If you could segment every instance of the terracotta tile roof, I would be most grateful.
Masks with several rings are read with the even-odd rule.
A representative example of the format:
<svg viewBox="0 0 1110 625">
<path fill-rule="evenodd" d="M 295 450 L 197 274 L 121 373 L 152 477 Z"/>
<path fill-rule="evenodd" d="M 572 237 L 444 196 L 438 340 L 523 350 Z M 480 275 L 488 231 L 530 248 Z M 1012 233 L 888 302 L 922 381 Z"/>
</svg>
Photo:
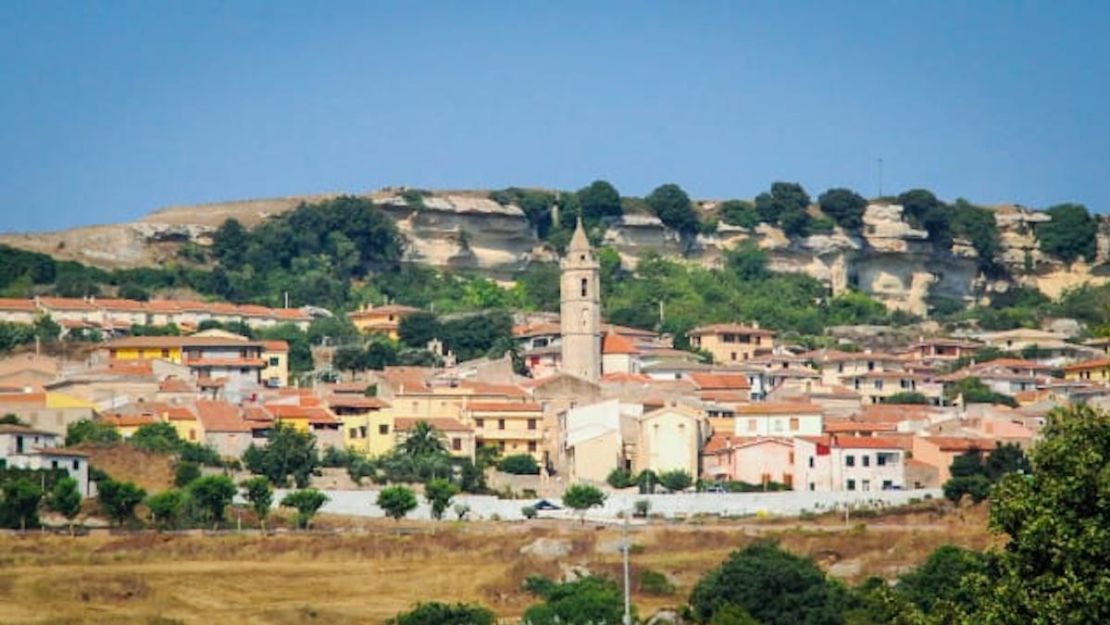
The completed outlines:
<svg viewBox="0 0 1110 625">
<path fill-rule="evenodd" d="M 812 403 L 800 402 L 761 402 L 736 407 L 737 415 L 741 414 L 749 416 L 757 415 L 806 414 L 819 414 L 823 411 L 820 406 Z"/>
<path fill-rule="evenodd" d="M 224 432 L 231 433 L 248 432 L 252 430 L 242 417 L 237 406 L 225 402 L 206 400 L 198 400 L 197 405 L 197 414 L 206 433 L 213 432 Z"/>
<path fill-rule="evenodd" d="M 153 370 L 153 363 L 149 360 L 125 360 L 111 359 L 101 371 L 121 375 L 149 377 L 154 375 Z"/>
<path fill-rule="evenodd" d="M 263 347 L 264 351 L 275 352 L 289 352 L 289 346 L 287 342 L 283 340 L 267 340 L 261 342 Z"/>
<path fill-rule="evenodd" d="M 108 298 L 96 298 L 91 303 L 103 309 L 111 311 L 140 312 L 145 312 L 144 302 L 135 300 Z"/>
<path fill-rule="evenodd" d="M 311 319 L 311 315 L 299 309 L 291 308 L 279 308 L 272 310 L 272 313 L 275 318 L 289 321 L 306 321 Z"/>
<path fill-rule="evenodd" d="M 775 332 L 768 330 L 736 323 L 722 323 L 702 326 L 693 329 L 688 334 L 692 336 L 697 335 L 724 333 L 731 333 L 746 334 L 768 336 L 773 336 Z"/>
<path fill-rule="evenodd" d="M 887 423 L 892 422 L 899 422 L 909 420 L 927 420 L 932 412 L 928 407 L 917 405 L 871 404 L 861 407 L 858 414 L 854 415 L 854 419 L 858 421 Z"/>
<path fill-rule="evenodd" d="M 34 300 L 26 299 L 4 298 L 0 298 L 0 310 L 7 311 L 29 312 L 33 312 L 37 309 Z"/>
<path fill-rule="evenodd" d="M 837 436 L 832 438 L 832 446 L 845 449 L 903 449 L 903 443 L 893 439 L 883 437 L 861 436 Z"/>
<path fill-rule="evenodd" d="M 394 429 L 397 431 L 407 431 L 412 429 L 418 422 L 426 422 L 435 429 L 446 432 L 473 432 L 472 427 L 457 420 L 448 418 L 396 418 L 394 421 Z"/>
<path fill-rule="evenodd" d="M 718 391 L 701 391 L 700 397 L 703 401 L 729 403 L 750 403 L 750 397 L 749 393 L 744 392 L 716 390 Z"/>
<path fill-rule="evenodd" d="M 46 392 L 33 392 L 31 393 L 8 393 L 0 394 L 0 404 L 11 403 L 26 403 L 45 404 L 46 400 Z"/>
<path fill-rule="evenodd" d="M 317 406 L 288 405 L 276 404 L 266 404 L 265 409 L 273 415 L 277 420 L 307 420 L 309 424 L 331 425 L 339 423 L 335 417 L 325 409 Z"/>
<path fill-rule="evenodd" d="M 178 302 L 166 300 L 152 300 L 144 303 L 143 308 L 150 313 L 169 313 L 180 312 L 181 308 Z"/>
<path fill-rule="evenodd" d="M 639 352 L 631 340 L 624 336 L 614 333 L 609 333 L 604 335 L 602 343 L 602 354 L 635 354 Z"/>
<path fill-rule="evenodd" d="M 96 311 L 98 308 L 82 298 L 74 298 L 40 297 L 39 300 L 40 305 L 45 308 L 64 310 Z"/>
<path fill-rule="evenodd" d="M 139 427 L 156 423 L 160 421 L 155 415 L 149 413 L 129 414 L 107 413 L 102 418 L 103 421 L 115 427 Z"/>
<path fill-rule="evenodd" d="M 1063 367 L 1065 372 L 1101 369 L 1110 367 L 1110 358 L 1100 358 L 1079 362 Z"/>
<path fill-rule="evenodd" d="M 197 380 L 198 387 L 202 388 L 221 388 L 225 385 L 227 380 L 224 378 L 202 378 Z"/>
<path fill-rule="evenodd" d="M 467 404 L 467 410 L 474 412 L 542 412 L 542 407 L 539 403 L 525 402 L 471 402 Z"/>
<path fill-rule="evenodd" d="M 750 384 L 747 376 L 742 374 L 690 372 L 686 375 L 695 385 L 700 390 L 750 390 Z"/>
<path fill-rule="evenodd" d="M 250 404 L 243 407 L 242 412 L 244 419 L 255 422 L 264 422 L 270 425 L 275 420 L 272 414 L 262 406 Z"/>
<path fill-rule="evenodd" d="M 349 408 L 373 410 L 380 410 L 389 407 L 390 404 L 379 398 L 358 396 L 351 397 L 341 394 L 327 398 L 326 403 L 332 408 Z"/>
<path fill-rule="evenodd" d="M 188 393 L 193 391 L 194 389 L 185 381 L 173 376 L 169 376 L 160 382 L 159 387 L 159 392 L 172 393 Z"/>
<path fill-rule="evenodd" d="M 109 349 L 118 348 L 176 348 L 199 347 L 232 347 L 236 348 L 251 347 L 261 347 L 261 343 L 253 341 L 247 341 L 239 337 L 229 338 L 214 336 L 138 336 L 117 339 L 107 342 L 104 346 Z"/>
<path fill-rule="evenodd" d="M 244 304 L 236 307 L 236 311 L 243 316 L 254 317 L 271 317 L 273 312 L 271 308 L 256 305 Z"/>
<path fill-rule="evenodd" d="M 882 432 L 897 431 L 897 423 L 866 423 L 854 421 L 825 421 L 823 430 L 827 433 L 866 432 Z"/>
<path fill-rule="evenodd" d="M 368 382 L 339 382 L 326 387 L 334 394 L 357 394 L 361 396 L 372 383 Z"/>
<path fill-rule="evenodd" d="M 561 326 L 559 323 L 545 322 L 531 324 L 514 326 L 512 329 L 513 336 L 519 338 L 542 335 L 557 335 L 561 334 Z"/>
</svg>

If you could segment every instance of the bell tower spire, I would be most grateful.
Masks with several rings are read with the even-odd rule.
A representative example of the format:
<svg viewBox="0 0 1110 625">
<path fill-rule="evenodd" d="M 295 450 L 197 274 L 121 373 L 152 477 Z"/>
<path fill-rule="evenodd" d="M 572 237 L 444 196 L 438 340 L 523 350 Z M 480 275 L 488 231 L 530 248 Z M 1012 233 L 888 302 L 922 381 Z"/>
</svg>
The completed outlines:
<svg viewBox="0 0 1110 625">
<path fill-rule="evenodd" d="M 562 371 L 596 383 L 600 377 L 601 344 L 600 325 L 600 296 L 599 265 L 585 231 L 582 221 L 579 216 L 572 239 L 560 264 L 561 274 L 561 303 L 560 310 Z"/>
</svg>

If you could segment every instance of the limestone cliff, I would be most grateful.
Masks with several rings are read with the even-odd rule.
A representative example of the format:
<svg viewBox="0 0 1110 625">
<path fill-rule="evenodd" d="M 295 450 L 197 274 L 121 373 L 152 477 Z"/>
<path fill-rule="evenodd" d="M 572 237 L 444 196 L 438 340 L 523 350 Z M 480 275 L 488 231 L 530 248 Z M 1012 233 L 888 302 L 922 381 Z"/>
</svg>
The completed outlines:
<svg viewBox="0 0 1110 625">
<path fill-rule="evenodd" d="M 762 224 L 751 230 L 722 224 L 715 233 L 684 239 L 651 215 L 627 214 L 608 225 L 604 242 L 618 251 L 624 263 L 631 267 L 649 252 L 710 266 L 720 265 L 727 251 L 749 239 L 767 252 L 774 270 L 803 272 L 827 284 L 835 294 L 854 287 L 869 293 L 891 308 L 924 314 L 929 296 L 941 296 L 976 302 L 1018 284 L 1036 287 L 1054 297 L 1066 289 L 1087 282 L 1103 283 L 1110 278 L 1110 222 L 1100 221 L 1097 259 L 1092 263 L 1079 262 L 1068 266 L 1039 252 L 1033 226 L 1050 218 L 1044 213 L 1012 205 L 994 207 L 1001 245 L 999 258 L 1008 276 L 989 279 L 980 272 L 977 254 L 968 242 L 957 239 L 951 250 L 937 250 L 924 231 L 912 228 L 903 218 L 901 206 L 877 203 L 866 208 L 863 231 L 849 234 L 838 227 L 831 232 L 792 240 L 778 228 Z M 554 252 L 539 240 L 520 207 L 499 205 L 481 191 L 443 191 L 424 194 L 420 201 L 408 202 L 400 189 L 388 188 L 365 195 L 382 205 L 408 240 L 407 260 L 441 268 L 472 270 L 504 281 L 534 262 L 555 260 Z M 302 203 L 329 198 L 331 194 L 166 208 L 127 224 L 86 227 L 50 233 L 0 235 L 0 243 L 106 268 L 156 265 L 175 259 L 185 242 L 209 246 L 211 232 L 230 216 L 250 226 Z M 711 211 L 715 203 L 703 201 L 698 208 Z"/>
</svg>

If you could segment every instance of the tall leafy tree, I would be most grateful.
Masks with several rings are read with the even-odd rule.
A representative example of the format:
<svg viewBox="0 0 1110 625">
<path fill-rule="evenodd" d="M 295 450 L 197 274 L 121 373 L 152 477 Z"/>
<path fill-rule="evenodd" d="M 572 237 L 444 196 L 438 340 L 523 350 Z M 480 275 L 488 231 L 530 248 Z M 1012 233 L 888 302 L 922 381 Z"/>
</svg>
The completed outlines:
<svg viewBox="0 0 1110 625">
<path fill-rule="evenodd" d="M 863 217 L 868 201 L 855 191 L 845 188 L 831 188 L 819 196 L 818 203 L 823 212 L 846 230 L 855 231 L 859 230 L 863 224 Z"/>
<path fill-rule="evenodd" d="M 242 482 L 243 493 L 259 521 L 260 528 L 265 532 L 265 523 L 270 513 L 273 501 L 273 489 L 268 479 L 263 476 L 256 476 Z"/>
<path fill-rule="evenodd" d="M 616 188 L 608 182 L 603 180 L 597 180 L 577 192 L 577 198 L 581 211 L 582 218 L 586 221 L 595 222 L 604 217 L 613 216 L 620 216 L 622 212 L 621 197 Z"/>
<path fill-rule="evenodd" d="M 291 492 L 282 499 L 281 503 L 282 507 L 290 507 L 297 510 L 297 526 L 301 529 L 308 529 L 312 519 L 320 509 L 329 499 L 324 493 L 316 489 L 310 488 Z"/>
<path fill-rule="evenodd" d="M 199 478 L 189 485 L 189 493 L 193 501 L 201 512 L 204 518 L 212 523 L 215 530 L 224 521 L 226 507 L 231 504 L 237 489 L 231 478 L 225 475 L 212 475 Z"/>
<path fill-rule="evenodd" d="M 403 518 L 417 506 L 417 501 L 414 492 L 408 487 L 397 485 L 384 488 L 379 492 L 376 503 L 389 517 L 397 521 Z"/>
<path fill-rule="evenodd" d="M 50 492 L 47 504 L 50 509 L 66 518 L 69 523 L 71 534 L 73 530 L 73 523 L 81 510 L 82 497 L 77 480 L 68 475 L 57 480 Z"/>
<path fill-rule="evenodd" d="M 675 184 L 669 183 L 660 186 L 653 190 L 645 199 L 647 204 L 655 215 L 667 226 L 684 234 L 694 234 L 698 228 L 698 220 L 691 201 L 689 197 L 683 189 Z"/>
<path fill-rule="evenodd" d="M 431 507 L 431 511 L 432 517 L 436 520 L 440 520 L 447 509 L 450 505 L 452 499 L 459 491 L 458 487 L 446 479 L 438 478 L 428 481 L 425 485 L 425 498 Z"/>
<path fill-rule="evenodd" d="M 25 477 L 19 477 L 5 482 L 0 489 L 0 523 L 5 527 L 18 528 L 23 531 L 29 527 L 35 527 L 39 525 L 38 509 L 44 494 L 37 482 Z"/>
<path fill-rule="evenodd" d="M 585 513 L 592 508 L 602 506 L 606 499 L 606 495 L 601 490 L 594 486 L 587 484 L 574 484 L 566 489 L 562 497 L 563 504 L 579 513 L 583 522 Z"/>
<path fill-rule="evenodd" d="M 308 433 L 300 432 L 291 425 L 279 423 L 269 435 L 268 445 L 261 448 L 252 446 L 244 453 L 243 462 L 252 473 L 266 476 L 274 485 L 285 486 L 291 476 L 298 488 L 306 487 L 312 474 L 319 464 L 315 437 Z"/>
<path fill-rule="evenodd" d="M 130 520 L 134 519 L 134 512 L 137 505 L 142 502 L 146 495 L 145 490 L 130 482 L 120 482 L 105 478 L 98 483 L 98 499 L 105 514 L 119 526 Z"/>
<path fill-rule="evenodd" d="M 1051 217 L 1050 221 L 1036 225 L 1036 233 L 1040 249 L 1048 254 L 1070 263 L 1082 257 L 1088 260 L 1094 260 L 1097 252 L 1096 234 L 1097 221 L 1082 204 L 1069 204 L 1055 205 L 1045 211 Z"/>
</svg>

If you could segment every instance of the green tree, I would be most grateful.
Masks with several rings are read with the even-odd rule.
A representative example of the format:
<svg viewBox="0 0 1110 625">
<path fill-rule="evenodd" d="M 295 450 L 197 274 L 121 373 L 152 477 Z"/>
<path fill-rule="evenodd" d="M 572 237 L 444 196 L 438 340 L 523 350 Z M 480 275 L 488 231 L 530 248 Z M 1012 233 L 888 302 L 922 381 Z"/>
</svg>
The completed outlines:
<svg viewBox="0 0 1110 625">
<path fill-rule="evenodd" d="M 664 487 L 673 492 L 683 491 L 691 486 L 693 482 L 691 475 L 687 472 L 680 469 L 661 472 L 659 475 L 659 481 Z"/>
<path fill-rule="evenodd" d="M 913 405 L 926 405 L 931 402 L 924 394 L 914 391 L 906 391 L 897 393 L 887 397 L 883 403 L 890 404 Z"/>
<path fill-rule="evenodd" d="M 418 506 L 414 492 L 408 487 L 398 485 L 384 488 L 379 492 L 376 503 L 389 517 L 398 521 Z"/>
<path fill-rule="evenodd" d="M 605 578 L 590 576 L 568 582 L 544 585 L 543 589 L 542 602 L 527 609 L 524 614 L 523 622 L 533 625 L 573 625 L 616 624 L 622 622 L 623 606 L 623 594 L 614 582 Z M 637 621 L 634 613 L 633 622 Z"/>
<path fill-rule="evenodd" d="M 521 475 L 537 475 L 541 472 L 539 464 L 531 454 L 514 454 L 502 458 L 498 465 L 498 469 L 506 473 Z"/>
<path fill-rule="evenodd" d="M 854 191 L 844 188 L 832 188 L 819 196 L 818 203 L 822 211 L 843 228 L 850 231 L 857 231 L 863 227 L 863 217 L 867 204 L 867 200 Z"/>
<path fill-rule="evenodd" d="M 306 487 L 311 476 L 319 464 L 316 448 L 315 437 L 308 433 L 300 432 L 291 425 L 279 423 L 270 434 L 267 446 L 262 448 L 250 446 L 243 456 L 244 465 L 253 473 L 264 476 L 277 486 L 285 486 L 291 476 L 298 489 Z"/>
<path fill-rule="evenodd" d="M 769 259 L 768 255 L 753 242 L 746 241 L 727 253 L 726 260 L 726 267 L 740 279 L 746 281 L 757 281 L 769 278 L 771 273 L 768 267 Z"/>
<path fill-rule="evenodd" d="M 627 488 L 636 485 L 636 476 L 626 469 L 618 467 L 612 470 L 608 475 L 606 481 L 612 488 L 619 489 Z"/>
<path fill-rule="evenodd" d="M 248 232 L 239 221 L 233 218 L 229 218 L 223 222 L 213 235 L 213 241 L 212 250 L 214 255 L 223 266 L 229 269 L 238 269 L 242 266 L 247 251 L 248 239 Z"/>
<path fill-rule="evenodd" d="M 401 613 L 388 621 L 386 625 L 493 625 L 497 622 L 495 614 L 490 610 L 479 605 L 458 603 L 452 604 L 432 602 L 418 604 L 411 610 Z"/>
<path fill-rule="evenodd" d="M 903 193 L 897 197 L 897 203 L 903 206 L 903 214 L 911 225 L 925 229 L 928 233 L 930 241 L 939 248 L 950 249 L 952 244 L 952 215 L 951 208 L 939 199 L 930 191 L 923 189 L 913 189 Z"/>
<path fill-rule="evenodd" d="M 190 461 L 178 461 L 175 467 L 174 485 L 180 488 L 185 487 L 197 479 L 201 477 L 201 471 L 198 463 Z"/>
<path fill-rule="evenodd" d="M 709 622 L 725 605 L 733 605 L 744 609 L 761 624 L 768 625 L 831 625 L 841 623 L 841 601 L 836 586 L 828 582 L 822 572 L 811 560 L 795 556 L 781 549 L 774 543 L 758 542 L 732 553 L 724 564 L 706 574 L 693 589 L 689 602 L 694 617 L 701 623 Z"/>
<path fill-rule="evenodd" d="M 994 212 L 986 208 L 974 205 L 960 197 L 952 206 L 953 219 L 952 224 L 955 233 L 968 239 L 978 254 L 980 267 L 986 270 L 994 269 L 997 264 L 996 257 L 1001 248 L 999 234 Z"/>
<path fill-rule="evenodd" d="M 604 217 L 615 216 L 620 216 L 622 212 L 621 198 L 615 187 L 607 181 L 596 180 L 576 193 L 583 220 L 593 223 Z"/>
<path fill-rule="evenodd" d="M 718 609 L 714 614 L 712 618 L 708 621 L 708 625 L 762 625 L 741 607 L 731 604 L 725 604 Z"/>
<path fill-rule="evenodd" d="M 1048 416 L 1042 440 L 1031 452 L 1032 475 L 1009 474 L 1000 481 L 993 494 L 990 511 L 990 527 L 1009 536 L 997 559 L 998 580 L 982 579 L 978 590 L 979 608 L 969 621 L 996 624 L 1052 623 L 1069 624 L 1106 622 L 1110 617 L 1110 542 L 1110 470 L 1105 459 L 1110 458 L 1110 414 L 1081 405 L 1053 410 Z"/>
<path fill-rule="evenodd" d="M 682 188 L 675 184 L 668 183 L 660 186 L 653 190 L 645 199 L 647 204 L 655 215 L 667 226 L 683 234 L 694 234 L 698 228 L 698 220 L 691 201 L 687 194 Z"/>
<path fill-rule="evenodd" d="M 282 507 L 290 507 L 297 510 L 297 527 L 303 529 L 308 529 L 312 519 L 318 511 L 329 499 L 325 494 L 318 490 L 311 488 L 290 492 L 281 501 Z"/>
<path fill-rule="evenodd" d="M 21 530 L 25 530 L 29 527 L 37 527 L 39 523 L 38 514 L 39 505 L 43 497 L 43 492 L 36 482 L 26 477 L 6 480 L 0 488 L 0 526 L 12 528 L 17 527 Z"/>
<path fill-rule="evenodd" d="M 128 440 L 128 443 L 138 448 L 158 452 L 171 453 L 177 451 L 182 441 L 173 425 L 167 422 L 158 422 L 140 426 Z"/>
<path fill-rule="evenodd" d="M 134 511 L 136 506 L 144 500 L 146 493 L 143 489 L 130 482 L 120 482 L 110 479 L 105 479 L 98 482 L 98 499 L 105 514 L 120 527 L 126 522 L 134 519 Z"/>
<path fill-rule="evenodd" d="M 728 200 L 720 204 L 717 208 L 721 220 L 728 224 L 751 229 L 757 226 L 760 222 L 760 215 L 753 203 L 745 200 Z"/>
<path fill-rule="evenodd" d="M 158 527 L 166 529 L 176 529 L 180 525 L 187 501 L 187 496 L 183 491 L 176 489 L 171 489 L 149 496 L 145 503 L 151 514 L 152 520 Z"/>
<path fill-rule="evenodd" d="M 447 453 L 447 449 L 444 434 L 425 421 L 418 421 L 400 446 L 400 450 L 403 454 L 414 457 L 434 455 L 442 455 Z"/>
<path fill-rule="evenodd" d="M 1051 207 L 1045 211 L 1052 220 L 1036 225 L 1036 233 L 1040 249 L 1047 254 L 1054 256 L 1070 264 L 1081 257 L 1093 262 L 1097 252 L 1096 236 L 1097 219 L 1090 215 L 1086 207 L 1080 204 L 1062 204 Z"/>
<path fill-rule="evenodd" d="M 67 475 L 57 480 L 50 492 L 47 502 L 49 509 L 65 517 L 69 523 L 72 535 L 74 521 L 81 511 L 82 497 L 77 480 Z"/>
<path fill-rule="evenodd" d="M 205 519 L 212 522 L 214 529 L 218 527 L 224 520 L 226 507 L 231 504 L 237 489 L 231 478 L 225 475 L 213 475 L 199 478 L 193 481 L 189 486 L 189 494 Z"/>
<path fill-rule="evenodd" d="M 597 488 L 591 485 L 585 484 L 574 484 L 566 489 L 563 495 L 562 500 L 563 504 L 579 513 L 583 522 L 586 511 L 594 507 L 599 507 L 603 505 L 606 499 L 605 494 Z"/>
<path fill-rule="evenodd" d="M 242 482 L 243 494 L 245 499 L 250 503 L 251 507 L 259 521 L 260 528 L 265 532 L 265 523 L 270 513 L 273 501 L 273 489 L 268 479 L 263 476 L 256 476 Z"/>
<path fill-rule="evenodd" d="M 934 551 L 925 562 L 915 569 L 901 576 L 897 586 L 899 593 L 905 596 L 927 614 L 935 611 L 939 602 L 953 603 L 965 611 L 973 609 L 975 602 L 973 591 L 965 581 L 966 576 L 977 574 L 987 574 L 988 559 L 982 554 L 951 545 L 945 545 Z"/>
<path fill-rule="evenodd" d="M 755 198 L 755 208 L 760 217 L 761 221 L 772 224 L 778 224 L 788 236 L 806 236 L 809 232 L 811 219 L 807 211 L 811 199 L 800 184 L 787 182 L 774 182 L 769 192 L 762 193 Z"/>
<path fill-rule="evenodd" d="M 61 326 L 48 315 L 39 315 L 33 323 L 33 329 L 35 337 L 46 342 L 57 340 L 60 336 L 62 331 Z"/>
<path fill-rule="evenodd" d="M 433 339 L 442 338 L 443 328 L 435 315 L 428 312 L 418 312 L 401 318 L 398 332 L 402 343 L 412 348 L 423 348 Z"/>
<path fill-rule="evenodd" d="M 450 504 L 453 497 L 459 492 L 459 488 L 446 479 L 440 478 L 429 480 L 425 485 L 425 498 L 431 507 L 431 515 L 436 520 L 441 520 L 444 513 Z"/>
</svg>

